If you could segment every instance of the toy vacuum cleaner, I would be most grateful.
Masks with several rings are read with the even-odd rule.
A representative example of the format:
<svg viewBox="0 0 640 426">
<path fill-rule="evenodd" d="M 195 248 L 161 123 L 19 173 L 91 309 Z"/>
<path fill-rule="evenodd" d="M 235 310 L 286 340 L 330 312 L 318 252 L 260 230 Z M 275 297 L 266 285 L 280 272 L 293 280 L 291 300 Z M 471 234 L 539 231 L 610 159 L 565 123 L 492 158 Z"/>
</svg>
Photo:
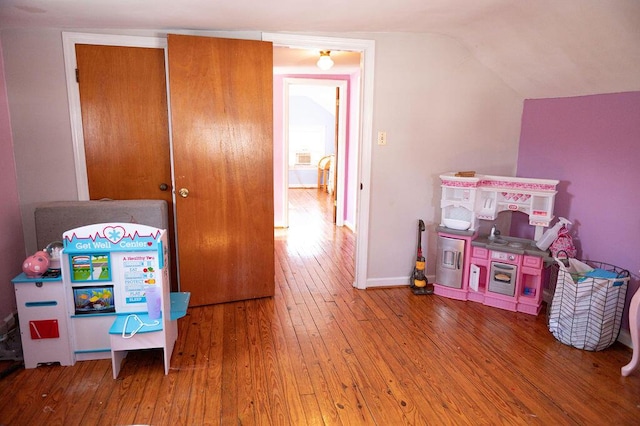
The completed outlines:
<svg viewBox="0 0 640 426">
<path fill-rule="evenodd" d="M 421 244 L 421 236 L 425 229 L 424 221 L 420 219 L 418 223 L 418 242 L 416 263 L 410 281 L 410 287 L 413 293 L 417 295 L 423 295 L 434 294 L 433 286 L 429 285 L 428 280 L 425 274 L 426 264 L 425 256 L 423 256 Z"/>
</svg>

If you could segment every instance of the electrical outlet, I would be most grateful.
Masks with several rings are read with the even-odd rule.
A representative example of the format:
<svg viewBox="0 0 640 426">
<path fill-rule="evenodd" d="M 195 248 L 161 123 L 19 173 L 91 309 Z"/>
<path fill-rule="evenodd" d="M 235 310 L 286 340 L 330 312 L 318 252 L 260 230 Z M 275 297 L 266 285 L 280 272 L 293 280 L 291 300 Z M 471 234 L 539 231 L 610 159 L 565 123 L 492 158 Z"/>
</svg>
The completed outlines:
<svg viewBox="0 0 640 426">
<path fill-rule="evenodd" d="M 386 145 L 387 143 L 387 135 L 385 131 L 379 131 L 377 137 L 378 145 Z"/>
</svg>

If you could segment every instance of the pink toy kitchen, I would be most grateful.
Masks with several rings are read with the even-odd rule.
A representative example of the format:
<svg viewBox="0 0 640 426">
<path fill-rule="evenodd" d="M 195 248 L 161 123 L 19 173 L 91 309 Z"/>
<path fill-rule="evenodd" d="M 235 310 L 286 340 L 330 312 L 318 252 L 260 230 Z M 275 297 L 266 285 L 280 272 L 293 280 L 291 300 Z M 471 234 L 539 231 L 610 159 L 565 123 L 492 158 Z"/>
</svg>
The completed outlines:
<svg viewBox="0 0 640 426">
<path fill-rule="evenodd" d="M 534 315 L 540 313 L 543 297 L 543 278 L 544 262 L 552 260 L 546 247 L 540 248 L 538 243 L 554 217 L 553 210 L 558 180 L 481 175 L 470 172 L 441 174 L 441 224 L 437 227 L 438 243 L 434 289 L 435 294 L 454 299 L 471 301 L 502 309 Z M 498 214 L 503 211 L 518 212 L 528 215 L 528 224 L 535 227 L 535 240 L 508 236 L 508 229 L 499 229 Z M 481 228 L 490 228 L 487 232 L 480 232 Z"/>
<path fill-rule="evenodd" d="M 559 180 L 485 175 L 478 175 L 474 172 L 452 172 L 441 175 L 441 224 L 436 227 L 437 239 L 436 278 L 433 285 L 435 294 L 448 298 L 479 303 L 492 307 L 530 315 L 539 315 L 543 300 L 548 304 L 547 323 L 549 330 L 559 342 L 584 350 L 597 351 L 607 348 L 617 340 L 620 331 L 630 273 L 626 270 L 603 262 L 576 259 L 576 250 L 566 227 L 572 223 L 564 218 L 558 218 L 553 226 L 555 197 Z M 627 376 L 640 365 L 640 292 L 636 292 L 630 304 L 630 333 L 633 349 L 633 357 L 630 363 L 621 369 L 622 376 Z M 509 235 L 513 214 L 499 215 L 502 211 L 526 215 L 528 225 L 534 227 L 533 240 Z"/>
<path fill-rule="evenodd" d="M 532 315 L 539 315 L 543 300 L 548 304 L 547 317 L 548 329 L 558 341 L 579 349 L 597 351 L 607 348 L 617 340 L 620 332 L 627 288 L 630 277 L 630 271 L 603 262 L 575 259 L 576 251 L 567 228 L 572 222 L 560 217 L 553 226 L 555 197 L 559 180 L 483 175 L 470 171 L 441 174 L 441 224 L 436 227 L 437 237 L 436 277 L 433 285 L 435 294 L 448 298 L 479 303 L 492 307 Z M 640 366 L 640 292 L 636 292 L 629 306 L 629 326 L 633 356 L 631 361 L 620 369 L 625 377 Z M 510 235 L 513 213 L 526 215 L 529 226 L 534 227 L 533 240 Z M 505 215 L 500 212 L 513 212 Z"/>
</svg>

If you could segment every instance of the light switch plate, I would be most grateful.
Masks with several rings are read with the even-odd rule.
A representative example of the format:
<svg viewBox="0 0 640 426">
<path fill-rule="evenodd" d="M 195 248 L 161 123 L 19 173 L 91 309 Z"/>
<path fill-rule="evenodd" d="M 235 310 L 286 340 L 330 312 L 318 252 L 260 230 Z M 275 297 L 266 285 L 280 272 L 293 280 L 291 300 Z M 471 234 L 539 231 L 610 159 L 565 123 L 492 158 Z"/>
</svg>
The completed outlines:
<svg viewBox="0 0 640 426">
<path fill-rule="evenodd" d="M 387 143 L 387 135 L 385 131 L 379 131 L 377 137 L 378 145 L 386 145 Z"/>
</svg>

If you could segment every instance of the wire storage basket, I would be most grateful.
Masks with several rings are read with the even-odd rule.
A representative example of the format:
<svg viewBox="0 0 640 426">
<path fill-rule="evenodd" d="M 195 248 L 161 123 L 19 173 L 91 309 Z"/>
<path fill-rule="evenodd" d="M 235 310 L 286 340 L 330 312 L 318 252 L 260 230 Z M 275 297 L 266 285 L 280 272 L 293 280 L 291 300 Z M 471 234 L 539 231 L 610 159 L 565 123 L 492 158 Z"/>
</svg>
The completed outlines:
<svg viewBox="0 0 640 426">
<path fill-rule="evenodd" d="M 548 325 L 551 332 L 560 342 L 581 349 L 592 351 L 602 350 L 613 344 L 619 335 L 627 288 L 630 277 L 629 271 L 603 262 L 569 258 L 565 259 L 557 259 L 550 276 L 557 274 L 552 302 L 549 310 Z"/>
</svg>

